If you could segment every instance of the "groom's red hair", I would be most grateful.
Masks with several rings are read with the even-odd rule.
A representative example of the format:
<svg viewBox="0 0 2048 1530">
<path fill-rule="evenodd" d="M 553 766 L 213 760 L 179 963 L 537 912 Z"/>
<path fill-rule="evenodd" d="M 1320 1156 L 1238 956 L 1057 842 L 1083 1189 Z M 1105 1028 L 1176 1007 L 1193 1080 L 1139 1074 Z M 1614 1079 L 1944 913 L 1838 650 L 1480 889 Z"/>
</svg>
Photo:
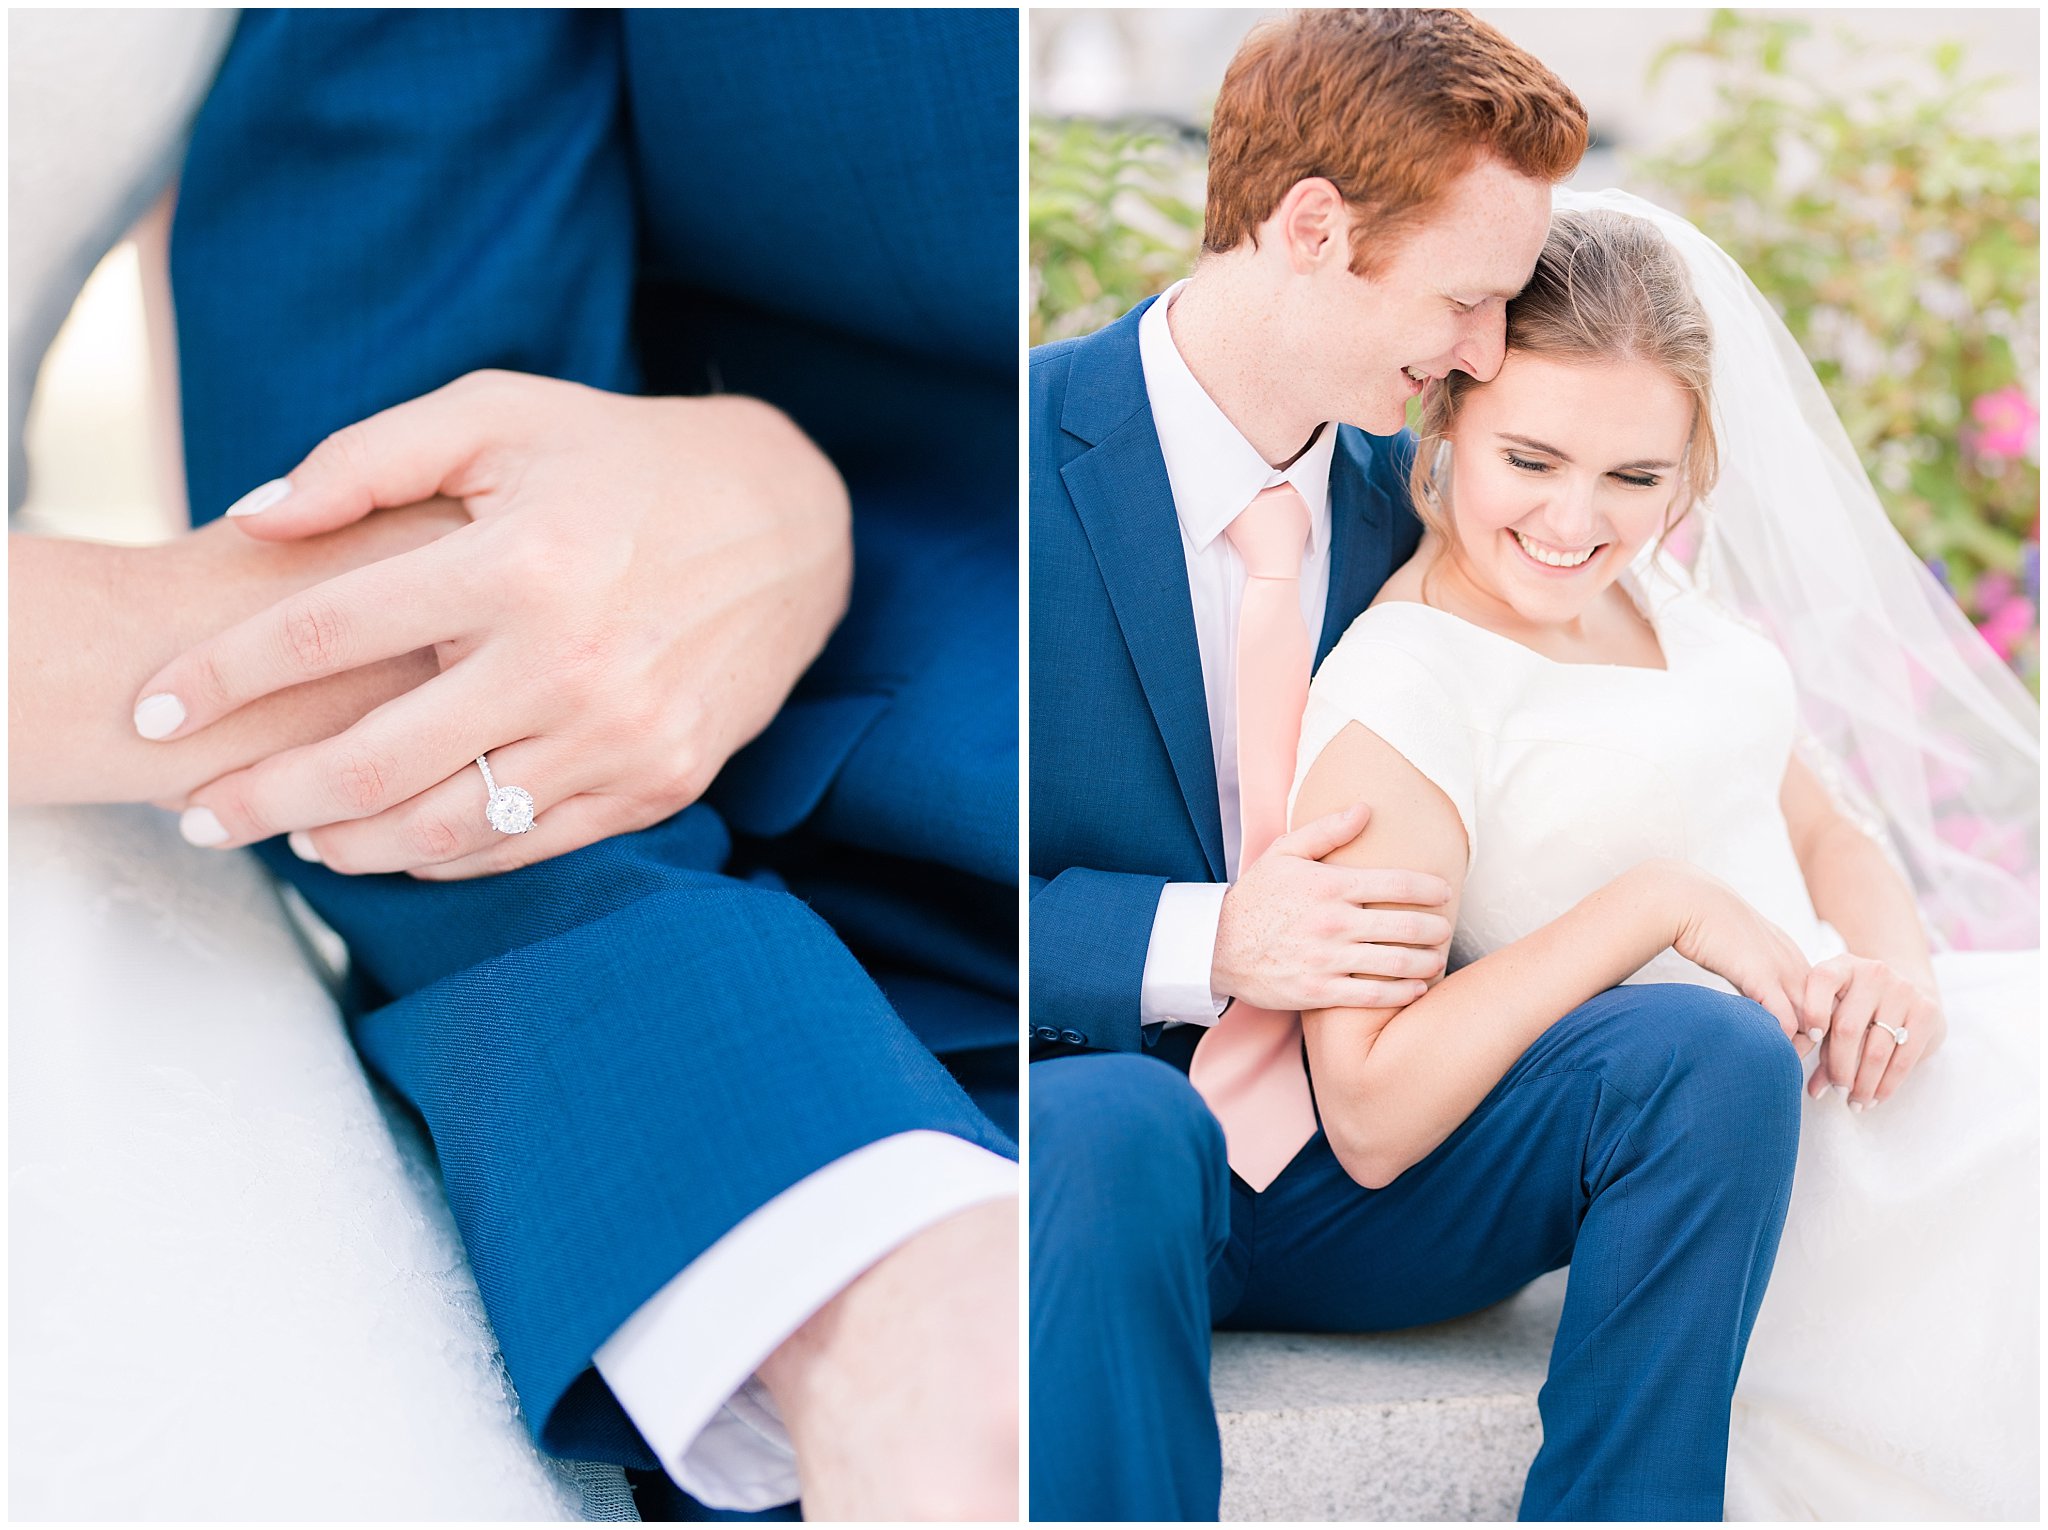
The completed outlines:
<svg viewBox="0 0 2048 1530">
<path fill-rule="evenodd" d="M 1461 10 L 1389 8 L 1303 11 L 1260 25 L 1245 39 L 1225 74 L 1211 126 L 1204 251 L 1227 252 L 1251 237 L 1294 184 L 1319 176 L 1335 184 L 1355 215 L 1351 269 L 1368 276 L 1427 215 L 1448 186 L 1485 152 L 1535 180 L 1561 181 L 1576 167 L 1587 145 L 1587 114 L 1575 94 L 1551 71 L 1492 27 Z"/>
</svg>

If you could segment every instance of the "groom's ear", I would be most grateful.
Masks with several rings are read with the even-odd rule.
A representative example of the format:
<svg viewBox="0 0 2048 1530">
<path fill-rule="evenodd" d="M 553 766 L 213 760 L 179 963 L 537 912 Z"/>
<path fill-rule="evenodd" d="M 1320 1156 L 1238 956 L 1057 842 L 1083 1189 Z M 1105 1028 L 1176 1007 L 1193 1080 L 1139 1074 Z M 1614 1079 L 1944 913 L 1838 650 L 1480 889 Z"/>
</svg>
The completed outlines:
<svg viewBox="0 0 2048 1530">
<path fill-rule="evenodd" d="M 1336 185 L 1325 177 L 1309 177 L 1295 183 L 1284 195 L 1268 222 L 1271 234 L 1297 274 L 1306 274 L 1334 258 L 1349 268 L 1350 213 Z"/>
</svg>

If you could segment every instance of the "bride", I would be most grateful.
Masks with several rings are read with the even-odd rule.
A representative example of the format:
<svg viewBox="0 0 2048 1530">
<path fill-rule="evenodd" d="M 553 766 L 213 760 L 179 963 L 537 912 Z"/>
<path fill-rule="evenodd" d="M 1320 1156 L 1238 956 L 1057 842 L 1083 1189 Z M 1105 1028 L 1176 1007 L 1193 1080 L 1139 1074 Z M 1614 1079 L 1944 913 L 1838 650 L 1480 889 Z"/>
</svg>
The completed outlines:
<svg viewBox="0 0 2048 1530">
<path fill-rule="evenodd" d="M 1487 385 L 1455 372 L 1426 393 L 1413 485 L 1427 534 L 1316 674 L 1303 723 L 1292 815 L 1297 825 L 1364 798 L 1383 807 L 1335 860 L 1441 873 L 1457 898 L 1450 975 L 1404 1010 L 1304 1015 L 1315 1094 L 1331 1144 L 1354 1179 L 1383 1185 L 1443 1142 L 1543 1028 L 1614 982 L 1686 982 L 1735 990 L 1764 1005 L 1808 1064 L 1798 1168 L 1784 1233 L 1733 1400 L 1726 1505 L 1729 1519 L 2034 1518 L 2038 1512 L 2038 951 L 1955 949 L 2036 942 L 2038 710 L 1916 564 L 1887 522 L 1804 358 L 1734 262 L 1685 222 L 1624 194 L 1562 194 L 1543 259 L 1508 313 L 1506 362 Z M 1989 819 L 2026 848 L 1998 857 L 1962 831 Z"/>
</svg>

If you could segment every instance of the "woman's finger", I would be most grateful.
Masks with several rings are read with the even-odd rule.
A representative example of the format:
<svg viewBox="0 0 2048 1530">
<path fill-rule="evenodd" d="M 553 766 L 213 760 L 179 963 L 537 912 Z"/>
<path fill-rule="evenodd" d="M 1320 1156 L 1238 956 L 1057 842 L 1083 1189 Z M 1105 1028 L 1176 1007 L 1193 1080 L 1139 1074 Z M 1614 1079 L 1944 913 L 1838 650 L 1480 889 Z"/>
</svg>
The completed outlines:
<svg viewBox="0 0 2048 1530">
<path fill-rule="evenodd" d="M 1847 1100 L 1851 1109 L 1859 1112 L 1873 1102 L 1879 1083 L 1899 1050 L 1892 1031 L 1874 1021 L 1868 1028 L 1861 1060 Z"/>
<path fill-rule="evenodd" d="M 1850 980 L 1853 969 L 1840 961 L 1830 960 L 1811 967 L 1806 977 L 1801 994 L 1802 1018 L 1809 1033 L 1816 1030 L 1826 1034 L 1837 999 Z"/>
<path fill-rule="evenodd" d="M 1855 1081 L 1864 1046 L 1864 1039 L 1877 1007 L 1877 985 L 1874 970 L 1867 967 L 1856 972 L 1837 1001 L 1824 1048 L 1824 1063 L 1829 1084 L 1845 1090 Z"/>
<path fill-rule="evenodd" d="M 1924 999 L 1917 999 L 1908 1006 L 1899 1022 L 1908 1030 L 1908 1040 L 1905 1046 L 1895 1049 L 1883 1076 L 1876 1087 L 1872 1103 L 1881 1103 L 1890 1098 L 1927 1054 L 1931 1036 L 1935 1034 L 1939 1012 Z"/>
<path fill-rule="evenodd" d="M 1790 995 L 1781 981 L 1774 979 L 1764 983 L 1755 998 L 1772 1016 L 1789 1039 L 1800 1033 L 1799 1019 Z"/>
<path fill-rule="evenodd" d="M 1925 1054 L 1924 1044 L 1913 1035 L 1910 1021 L 1907 1026 L 1909 1039 L 1906 1045 L 1894 1049 L 1882 1076 L 1874 1087 L 1871 1104 L 1883 1103 L 1897 1091 Z"/>
<path fill-rule="evenodd" d="M 450 777 L 374 816 L 294 833 L 290 838 L 294 852 L 342 874 L 391 873 L 448 863 L 494 849 L 506 835 L 489 819 L 490 796 L 482 773 L 472 758 Z M 559 805 L 578 794 L 587 785 L 560 739 L 531 737 L 489 751 L 487 757 L 499 790 L 522 789 L 530 796 L 533 826 L 524 832 L 536 833 Z"/>
<path fill-rule="evenodd" d="M 464 500 L 490 489 L 496 447 L 511 427 L 507 410 L 524 408 L 538 380 L 505 373 L 481 372 L 468 375 L 430 393 L 380 412 L 331 434 L 286 476 L 252 489 L 225 512 L 244 533 L 265 540 L 287 540 L 332 530 L 362 518 L 373 510 L 409 504 L 441 494 Z"/>
<path fill-rule="evenodd" d="M 464 634 L 471 620 L 468 528 L 461 528 L 425 547 L 352 570 L 298 593 L 199 644 L 161 669 L 141 688 L 134 710 L 134 727 L 145 739 L 162 740 L 186 737 L 252 701 L 288 687 L 421 649 Z"/>
<path fill-rule="evenodd" d="M 215 781 L 193 793 L 184 820 L 188 839 L 228 849 L 288 832 L 376 816 L 451 777 L 493 741 L 529 732 L 533 720 L 505 716 L 507 687 L 490 655 L 479 655 L 377 707 L 339 735 L 285 751 Z M 197 838 L 189 827 L 196 823 L 212 837 Z"/>
<path fill-rule="evenodd" d="M 602 839 L 644 827 L 668 815 L 636 807 L 623 798 L 587 793 L 565 799 L 536 820 L 534 827 L 525 834 L 496 836 L 497 842 L 478 852 L 451 861 L 422 865 L 408 873 L 421 880 L 460 880 L 510 871 L 579 849 Z"/>
</svg>

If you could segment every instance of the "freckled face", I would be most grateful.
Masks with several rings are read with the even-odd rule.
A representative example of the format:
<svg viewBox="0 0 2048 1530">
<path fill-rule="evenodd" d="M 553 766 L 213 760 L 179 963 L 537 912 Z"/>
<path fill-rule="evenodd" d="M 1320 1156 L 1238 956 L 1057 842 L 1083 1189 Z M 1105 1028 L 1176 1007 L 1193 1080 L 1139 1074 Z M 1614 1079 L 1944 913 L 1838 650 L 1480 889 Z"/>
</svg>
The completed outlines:
<svg viewBox="0 0 2048 1530">
<path fill-rule="evenodd" d="M 1462 571 L 1481 591 L 1537 625 L 1575 621 L 1663 529 L 1680 490 L 1680 468 L 1694 418 L 1693 398 L 1661 370 L 1644 362 L 1565 363 L 1511 351 L 1492 382 L 1467 391 L 1452 427 L 1448 507 Z"/>
<path fill-rule="evenodd" d="M 1550 188 L 1491 159 L 1483 159 L 1453 182 L 1428 220 L 1399 245 L 1374 277 L 1359 277 L 1339 262 L 1321 272 L 1290 313 L 1298 386 L 1316 401 L 1311 413 L 1380 434 L 1396 433 L 1406 424 L 1406 404 L 1424 385 L 1415 379 L 1462 370 L 1483 381 L 1493 375 L 1502 357 L 1505 304 L 1527 282 L 1548 234 Z"/>
</svg>

